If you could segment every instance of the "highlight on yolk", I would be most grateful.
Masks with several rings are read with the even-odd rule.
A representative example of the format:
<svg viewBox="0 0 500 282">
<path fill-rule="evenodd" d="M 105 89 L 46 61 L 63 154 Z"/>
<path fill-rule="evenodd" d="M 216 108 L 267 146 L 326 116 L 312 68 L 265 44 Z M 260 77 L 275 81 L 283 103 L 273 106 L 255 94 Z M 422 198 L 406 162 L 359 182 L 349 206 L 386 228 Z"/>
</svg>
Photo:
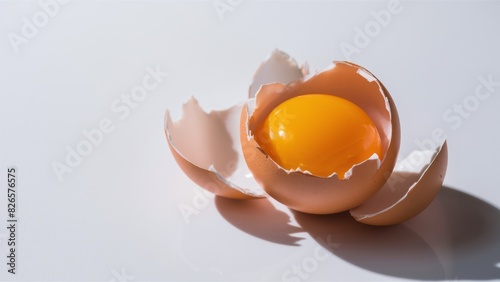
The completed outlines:
<svg viewBox="0 0 500 282">
<path fill-rule="evenodd" d="M 265 153 L 284 169 L 308 171 L 315 176 L 327 177 L 336 172 L 340 180 L 344 179 L 344 175 L 353 165 L 363 162 L 375 153 L 382 159 L 381 139 L 377 129 L 370 118 L 360 107 L 349 101 L 339 97 L 325 94 L 307 94 L 292 98 L 280 104 L 272 111 L 261 125 L 256 128 L 255 135 L 256 140 Z"/>
</svg>

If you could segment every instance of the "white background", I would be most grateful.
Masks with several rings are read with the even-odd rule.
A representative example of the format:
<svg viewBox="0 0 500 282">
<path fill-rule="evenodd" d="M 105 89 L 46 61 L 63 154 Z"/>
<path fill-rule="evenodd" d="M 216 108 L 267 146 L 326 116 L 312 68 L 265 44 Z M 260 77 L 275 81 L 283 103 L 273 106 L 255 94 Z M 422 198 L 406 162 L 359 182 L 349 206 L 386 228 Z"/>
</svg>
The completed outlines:
<svg viewBox="0 0 500 282">
<path fill-rule="evenodd" d="M 6 191 L 7 166 L 18 167 L 17 275 L 6 273 L 7 229 L 0 229 L 0 279 L 17 281 L 42 280 L 148 281 L 153 280 L 279 280 L 295 277 L 294 265 L 302 268 L 302 280 L 469 280 L 500 279 L 500 195 L 499 158 L 500 86 L 496 86 L 489 97 L 472 105 L 480 76 L 500 82 L 499 3 L 485 1 L 401 2 L 399 12 L 348 59 L 341 50 L 342 43 L 355 46 L 356 28 L 364 29 L 374 18 L 373 14 L 387 8 L 388 2 L 310 1 L 232 2 L 231 10 L 218 14 L 213 2 L 149 1 L 77 1 L 59 6 L 59 11 L 26 42 L 15 47 L 9 39 L 9 33 L 22 36 L 23 18 L 33 21 L 33 16 L 43 10 L 38 2 L 1 1 L 0 6 L 0 133 L 0 183 Z M 434 129 L 443 129 L 449 142 L 449 165 L 444 188 L 426 211 L 406 224 L 387 228 L 371 228 L 358 225 L 344 215 L 317 217 L 294 215 L 280 205 L 264 201 L 239 203 L 210 197 L 186 223 L 179 208 L 200 200 L 199 189 L 179 169 L 168 149 L 163 130 L 163 115 L 168 107 L 176 117 L 180 116 L 182 103 L 195 95 L 204 109 L 224 109 L 244 100 L 255 68 L 276 48 L 286 51 L 300 63 L 308 62 L 312 70 L 324 68 L 333 60 L 352 60 L 374 73 L 391 92 L 399 111 L 402 127 L 401 158 L 418 147 L 417 142 L 431 137 Z M 54 162 L 64 163 L 68 146 L 74 148 L 85 138 L 81 131 L 95 129 L 103 118 L 111 119 L 115 129 L 60 182 L 50 165 Z M 113 101 L 143 82 L 147 66 L 170 73 L 124 120 L 110 109 Z M 465 100 L 472 104 L 460 124 L 443 119 L 443 114 Z M 0 226 L 7 223 L 7 200 L 5 191 L 0 193 Z M 328 237 L 335 247 L 328 248 Z"/>
</svg>

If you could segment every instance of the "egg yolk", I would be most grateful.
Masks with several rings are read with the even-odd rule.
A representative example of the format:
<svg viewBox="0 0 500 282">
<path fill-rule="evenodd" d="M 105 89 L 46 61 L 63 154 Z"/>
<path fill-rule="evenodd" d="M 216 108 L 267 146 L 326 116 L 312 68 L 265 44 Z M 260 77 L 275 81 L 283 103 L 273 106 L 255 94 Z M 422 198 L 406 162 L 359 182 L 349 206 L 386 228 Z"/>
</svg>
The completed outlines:
<svg viewBox="0 0 500 282">
<path fill-rule="evenodd" d="M 275 108 L 255 131 L 255 138 L 261 149 L 283 168 L 287 170 L 297 170 L 307 171 L 316 176 L 326 177 L 336 172 L 340 180 L 344 179 L 344 175 L 353 165 L 363 162 L 375 153 L 382 159 L 381 139 L 377 129 L 368 115 L 359 107 L 353 103 L 340 97 L 324 94 L 308 94 L 289 99 Z"/>
</svg>

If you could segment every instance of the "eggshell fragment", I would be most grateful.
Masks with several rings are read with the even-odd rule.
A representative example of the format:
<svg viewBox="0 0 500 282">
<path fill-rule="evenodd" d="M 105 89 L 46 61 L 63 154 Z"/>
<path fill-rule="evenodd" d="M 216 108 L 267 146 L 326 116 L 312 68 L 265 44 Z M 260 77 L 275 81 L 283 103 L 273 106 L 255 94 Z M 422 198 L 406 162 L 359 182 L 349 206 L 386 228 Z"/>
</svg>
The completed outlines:
<svg viewBox="0 0 500 282">
<path fill-rule="evenodd" d="M 256 180 L 270 196 L 292 209 L 308 213 L 319 214 L 329 214 L 348 210 L 357 206 L 378 191 L 386 181 L 385 175 L 391 173 L 394 166 L 399 148 L 400 137 L 399 118 L 393 101 L 386 89 L 375 76 L 362 67 L 346 62 L 335 62 L 330 68 L 308 77 L 304 77 L 287 85 L 287 81 L 262 85 L 255 98 L 249 100 L 243 109 L 240 123 L 241 131 L 241 141 L 246 161 Z M 360 164 L 353 166 L 347 179 L 341 180 L 334 174 L 328 178 L 318 177 L 298 171 L 286 171 L 278 165 L 264 153 L 253 137 L 253 131 L 257 124 L 263 121 L 274 108 L 284 101 L 300 95 L 313 93 L 330 94 L 344 98 L 360 106 L 370 117 L 375 124 L 381 136 L 383 148 L 385 153 L 383 160 L 370 159 Z"/>
<path fill-rule="evenodd" d="M 300 79 L 304 76 L 308 74 L 308 69 L 307 65 L 299 67 L 296 61 L 287 54 L 279 50 L 274 50 L 270 56 L 258 67 L 254 75 L 253 80 L 249 88 L 249 98 L 254 98 L 261 86 L 272 83 L 278 83 L 287 84 Z"/>
<path fill-rule="evenodd" d="M 183 105 L 183 117 L 178 121 L 173 123 L 168 110 L 165 115 L 165 132 L 170 149 L 176 161 L 186 175 L 203 188 L 220 196 L 236 199 L 248 199 L 266 197 L 265 193 L 254 181 L 244 161 L 239 140 L 239 117 L 242 106 L 235 106 L 226 110 L 206 113 L 202 110 L 196 100 L 193 98 Z"/>
<path fill-rule="evenodd" d="M 434 151 L 415 151 L 399 164 L 398 164 L 386 183 L 376 194 L 361 205 L 355 208 L 350 211 L 351 215 L 358 221 L 366 224 L 375 225 L 390 225 L 399 223 L 407 220 L 417 215 L 427 207 L 436 196 L 442 185 L 447 167 L 448 152 L 446 140 L 441 146 Z"/>
</svg>

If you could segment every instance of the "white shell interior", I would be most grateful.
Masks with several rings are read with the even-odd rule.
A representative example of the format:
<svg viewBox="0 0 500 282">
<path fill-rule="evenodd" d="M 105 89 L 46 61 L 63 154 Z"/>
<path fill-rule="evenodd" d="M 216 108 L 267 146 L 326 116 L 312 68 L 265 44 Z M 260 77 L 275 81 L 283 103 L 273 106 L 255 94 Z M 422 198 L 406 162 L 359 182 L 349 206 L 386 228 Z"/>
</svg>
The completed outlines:
<svg viewBox="0 0 500 282">
<path fill-rule="evenodd" d="M 165 127 L 169 141 L 174 149 L 185 159 L 194 165 L 198 167 L 215 173 L 218 178 L 229 186 L 243 193 L 256 197 L 262 197 L 267 195 L 263 190 L 255 181 L 247 166 L 243 156 L 239 135 L 239 122 L 242 105 L 235 106 L 225 110 L 206 113 L 199 105 L 195 98 L 191 98 L 188 102 L 183 105 L 183 112 L 180 120 L 173 122 L 168 111 L 166 112 L 165 121 Z"/>
<path fill-rule="evenodd" d="M 287 84 L 299 79 L 309 72 L 306 64 L 302 69 L 298 65 L 290 56 L 283 52 L 276 49 L 258 68 L 255 74 L 252 82 L 249 88 L 249 98 L 254 98 L 262 85 L 273 83 L 278 83 Z"/>
</svg>

